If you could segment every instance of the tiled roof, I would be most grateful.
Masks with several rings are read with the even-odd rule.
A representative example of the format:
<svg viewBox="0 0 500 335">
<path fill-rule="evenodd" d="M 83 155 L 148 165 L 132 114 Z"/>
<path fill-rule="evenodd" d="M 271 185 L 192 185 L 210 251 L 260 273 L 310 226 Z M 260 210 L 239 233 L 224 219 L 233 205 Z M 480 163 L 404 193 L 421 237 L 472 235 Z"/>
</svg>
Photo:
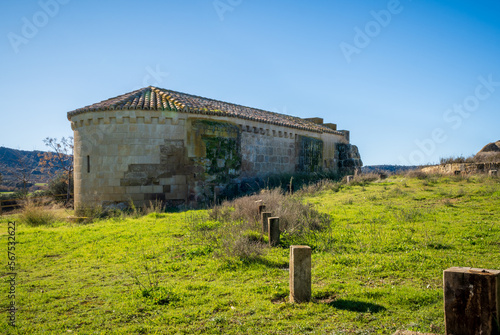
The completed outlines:
<svg viewBox="0 0 500 335">
<path fill-rule="evenodd" d="M 87 112 L 117 110 L 164 110 L 184 112 L 188 113 L 232 117 L 300 129 L 306 130 L 319 133 L 325 133 L 342 134 L 342 133 L 300 118 L 239 105 L 206 98 L 150 86 L 91 105 L 68 112 L 68 119 L 76 115 Z"/>
</svg>

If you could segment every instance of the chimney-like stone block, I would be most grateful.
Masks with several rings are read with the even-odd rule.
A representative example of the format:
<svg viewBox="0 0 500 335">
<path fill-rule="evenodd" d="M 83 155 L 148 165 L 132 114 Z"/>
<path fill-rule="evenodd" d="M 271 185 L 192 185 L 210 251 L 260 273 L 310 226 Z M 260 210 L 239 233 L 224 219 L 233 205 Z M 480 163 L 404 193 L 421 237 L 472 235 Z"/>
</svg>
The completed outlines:
<svg viewBox="0 0 500 335">
<path fill-rule="evenodd" d="M 326 128 L 327 127 L 333 130 L 337 130 L 337 124 L 331 123 L 325 123 L 323 124 Z"/>
<path fill-rule="evenodd" d="M 321 125 L 323 125 L 323 120 L 324 122 L 323 118 L 315 117 L 311 118 L 304 118 L 304 120 L 309 121 L 316 124 Z"/>
</svg>

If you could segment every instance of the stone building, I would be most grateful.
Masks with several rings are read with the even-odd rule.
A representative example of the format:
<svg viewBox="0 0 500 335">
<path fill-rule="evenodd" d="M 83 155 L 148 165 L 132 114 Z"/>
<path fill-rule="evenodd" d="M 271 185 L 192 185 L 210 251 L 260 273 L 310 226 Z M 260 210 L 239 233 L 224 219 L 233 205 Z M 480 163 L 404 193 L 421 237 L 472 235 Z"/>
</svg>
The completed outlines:
<svg viewBox="0 0 500 335">
<path fill-rule="evenodd" d="M 335 124 L 326 123 L 320 118 L 303 119 L 150 86 L 145 88 L 69 112 L 68 118 L 74 131 L 75 149 L 74 153 L 75 209 L 97 205 L 132 201 L 138 206 L 153 200 L 162 200 L 174 205 L 182 204 L 195 206 L 208 200 L 215 193 L 237 188 L 245 179 L 284 173 L 328 171 L 350 173 L 362 165 L 357 147 L 349 144 L 349 131 L 337 130 Z"/>
</svg>

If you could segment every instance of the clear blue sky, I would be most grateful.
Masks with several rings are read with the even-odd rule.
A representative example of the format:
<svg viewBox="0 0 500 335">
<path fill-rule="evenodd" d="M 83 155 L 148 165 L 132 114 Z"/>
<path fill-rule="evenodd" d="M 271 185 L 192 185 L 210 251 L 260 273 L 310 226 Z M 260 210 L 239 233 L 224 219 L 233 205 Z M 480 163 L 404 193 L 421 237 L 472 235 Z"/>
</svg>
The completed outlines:
<svg viewBox="0 0 500 335">
<path fill-rule="evenodd" d="M 437 162 L 442 157 L 474 154 L 486 144 L 500 139 L 500 2 L 447 0 L 339 1 L 184 0 L 132 1 L 23 0 L 2 2 L 0 6 L 0 100 L 0 146 L 29 150 L 45 150 L 42 140 L 46 137 L 61 137 L 73 134 L 65 115 L 68 111 L 150 85 L 302 117 L 319 117 L 351 131 L 351 142 L 359 147 L 365 165 Z"/>
</svg>

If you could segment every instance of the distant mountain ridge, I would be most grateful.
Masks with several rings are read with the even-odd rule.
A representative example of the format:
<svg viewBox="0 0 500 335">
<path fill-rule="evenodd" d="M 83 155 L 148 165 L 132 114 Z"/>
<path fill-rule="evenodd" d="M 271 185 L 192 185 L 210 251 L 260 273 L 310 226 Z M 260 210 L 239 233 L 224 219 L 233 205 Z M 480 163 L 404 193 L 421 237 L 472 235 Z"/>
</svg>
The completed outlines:
<svg viewBox="0 0 500 335">
<path fill-rule="evenodd" d="M 4 147 L 0 147 L 0 167 L 6 167 L 15 168 L 20 166 L 20 160 L 30 161 L 32 163 L 32 167 L 36 167 L 40 161 L 40 157 L 38 155 L 43 153 L 43 151 L 29 151 L 13 149 Z"/>
<path fill-rule="evenodd" d="M 25 174 L 29 180 L 31 185 L 38 183 L 47 183 L 50 177 L 40 169 L 39 162 L 44 151 L 32 151 L 20 150 L 4 147 L 0 147 L 0 172 L 2 175 L 2 186 L 0 190 L 9 190 L 20 187 L 19 182 L 19 174 Z M 57 170 L 51 172 L 57 172 Z"/>
<path fill-rule="evenodd" d="M 420 168 L 419 166 L 411 166 L 391 165 L 374 165 L 370 166 L 364 166 L 361 168 L 363 173 L 377 173 L 381 172 L 398 173 L 406 172 Z"/>
</svg>

